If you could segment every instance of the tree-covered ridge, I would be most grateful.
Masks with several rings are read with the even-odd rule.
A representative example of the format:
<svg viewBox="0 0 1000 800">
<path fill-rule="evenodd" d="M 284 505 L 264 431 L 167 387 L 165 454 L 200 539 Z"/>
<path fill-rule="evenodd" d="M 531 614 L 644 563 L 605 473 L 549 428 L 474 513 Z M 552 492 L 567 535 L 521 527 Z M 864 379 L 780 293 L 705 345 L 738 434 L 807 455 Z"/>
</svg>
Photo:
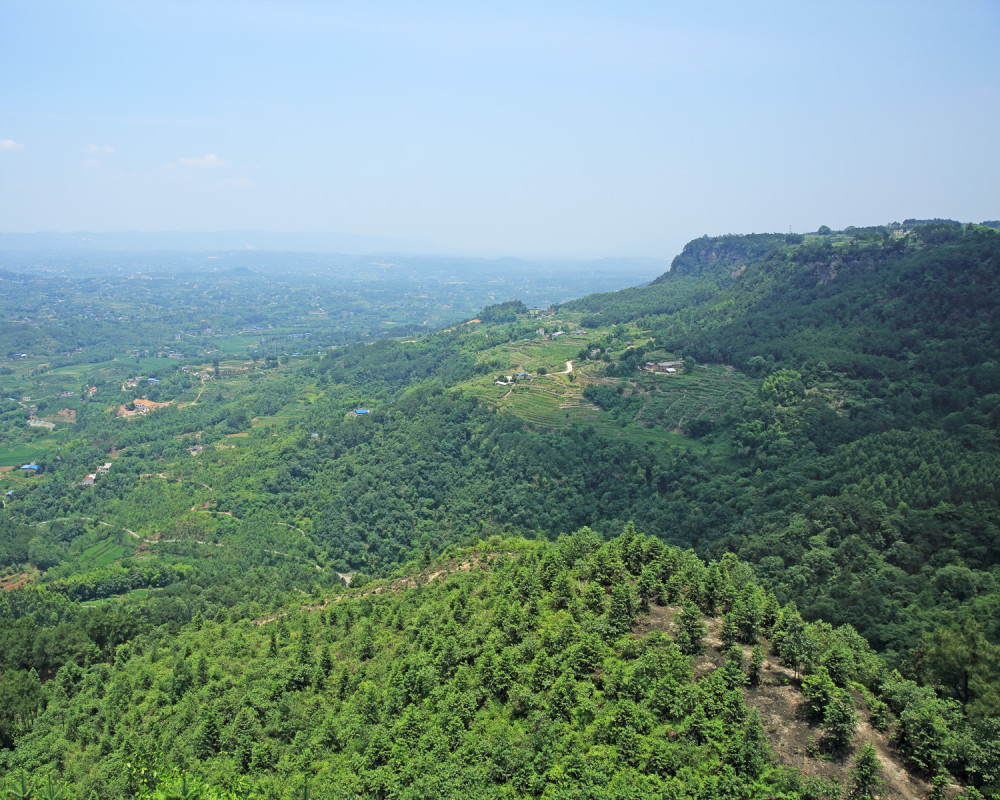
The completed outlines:
<svg viewBox="0 0 1000 800">
<path fill-rule="evenodd" d="M 996 317 L 1000 255 L 1000 234 L 991 229 L 971 226 L 964 229 L 927 227 L 897 240 L 868 242 L 857 239 L 839 248 L 822 241 L 776 250 L 745 273 L 741 290 L 707 310 L 702 328 L 680 331 L 668 321 L 661 336 L 672 345 L 702 360 L 720 360 L 742 366 L 755 356 L 769 356 L 785 364 L 825 363 L 828 368 L 852 378 L 898 381 L 914 374 L 941 386 L 962 378 L 983 393 L 997 390 L 981 372 L 985 363 L 994 359 L 1000 344 Z"/>
<path fill-rule="evenodd" d="M 70 797 L 153 796 L 181 783 L 169 766 L 182 768 L 192 788 L 214 786 L 221 796 L 290 797 L 309 784 L 311 797 L 774 797 L 832 797 L 831 775 L 848 791 L 874 789 L 876 777 L 863 769 L 868 753 L 857 732 L 890 729 L 899 757 L 929 780 L 942 768 L 991 792 L 995 757 L 980 747 L 979 732 L 946 704 L 888 670 L 853 631 L 809 624 L 751 581 L 750 569 L 730 557 L 709 566 L 689 553 L 634 533 L 630 525 L 620 538 L 607 543 L 585 529 L 552 543 L 496 539 L 462 551 L 407 578 L 322 599 L 257 620 L 233 614 L 195 622 L 171 637 L 153 630 L 116 649 L 113 660 L 68 665 L 35 693 L 40 706 L 10 765 L 40 783 L 57 763 Z M 840 763 L 823 784 L 778 761 L 755 705 L 756 685 L 780 685 L 786 670 L 802 676 L 802 713 L 812 716 L 817 749 Z M 708 642 L 704 614 L 720 615 L 721 644 Z M 773 658 L 786 665 L 770 676 L 761 668 Z"/>
<path fill-rule="evenodd" d="M 713 300 L 660 318 L 642 317 L 663 350 L 703 361 L 728 363 L 761 382 L 756 398 L 744 395 L 716 418 L 689 429 L 711 447 L 729 444 L 746 467 L 710 481 L 727 499 L 723 520 L 730 533 L 718 538 L 715 547 L 732 547 L 755 564 L 784 598 L 795 598 L 810 617 L 852 623 L 881 648 L 901 654 L 914 647 L 929 625 L 963 626 L 958 620 L 983 619 L 988 641 L 997 645 L 995 557 L 1000 496 L 1000 456 L 997 443 L 1000 347 L 996 311 L 1000 304 L 1000 235 L 984 226 L 908 222 L 909 233 L 860 229 L 811 237 L 799 244 L 778 242 Z M 661 381 L 623 377 L 616 387 L 596 386 L 590 395 L 605 408 L 653 419 Z M 740 245 L 742 237 L 722 237 L 718 242 L 697 240 L 701 249 Z M 963 579 L 953 586 L 945 576 L 957 572 Z M 607 374 L 627 375 L 622 369 L 608 368 Z"/>
<path fill-rule="evenodd" d="M 847 377 L 895 381 L 915 373 L 944 386 L 965 373 L 977 392 L 989 393 L 991 366 L 1000 348 L 997 320 L 1000 233 L 984 226 L 925 225 L 899 237 L 886 234 L 858 233 L 835 245 L 827 236 L 813 236 L 800 243 L 784 243 L 789 237 L 776 235 L 730 236 L 691 242 L 678 260 L 695 265 L 666 273 L 649 287 L 593 296 L 566 305 L 617 323 L 637 319 L 656 332 L 659 345 L 702 361 L 729 363 L 743 369 L 754 356 L 790 366 L 820 364 Z M 725 287 L 716 286 L 708 296 L 697 300 L 689 295 L 701 262 L 742 266 Z M 672 303 L 674 286 L 683 303 Z"/>
</svg>

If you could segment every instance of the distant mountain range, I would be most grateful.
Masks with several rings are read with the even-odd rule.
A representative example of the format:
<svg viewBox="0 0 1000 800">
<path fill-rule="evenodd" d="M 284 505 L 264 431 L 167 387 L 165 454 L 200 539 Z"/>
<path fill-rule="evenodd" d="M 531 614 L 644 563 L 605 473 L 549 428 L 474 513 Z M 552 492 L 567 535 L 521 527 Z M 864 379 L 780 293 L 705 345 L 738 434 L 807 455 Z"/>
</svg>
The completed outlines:
<svg viewBox="0 0 1000 800">
<path fill-rule="evenodd" d="M 129 231 L 125 232 L 70 232 L 0 233 L 0 250 L 69 251 L 195 251 L 274 250 L 300 252 L 332 252 L 354 254 L 375 252 L 412 253 L 426 253 L 435 249 L 429 243 L 418 240 L 376 236 L 328 233 L 287 233 L 256 231 L 182 232 L 178 231 L 156 232 Z"/>
</svg>

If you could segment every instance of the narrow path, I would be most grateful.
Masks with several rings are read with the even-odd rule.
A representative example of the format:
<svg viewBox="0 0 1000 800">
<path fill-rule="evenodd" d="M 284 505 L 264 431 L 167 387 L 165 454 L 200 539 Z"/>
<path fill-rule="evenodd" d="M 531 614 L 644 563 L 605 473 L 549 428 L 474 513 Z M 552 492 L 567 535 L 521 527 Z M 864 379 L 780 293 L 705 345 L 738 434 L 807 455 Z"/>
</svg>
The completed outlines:
<svg viewBox="0 0 1000 800">
<path fill-rule="evenodd" d="M 204 376 L 201 380 L 201 387 L 196 397 L 189 405 L 196 405 L 200 399 L 202 395 L 205 390 L 205 380 Z"/>
<path fill-rule="evenodd" d="M 499 553 L 491 553 L 486 555 L 485 559 L 481 556 L 472 557 L 457 563 L 452 561 L 447 568 L 442 568 L 430 574 L 418 574 L 416 578 L 400 578 L 350 596 L 358 598 L 387 593 L 397 594 L 404 590 L 446 579 L 451 573 L 460 571 L 467 572 L 480 565 L 486 560 Z M 302 607 L 307 611 L 323 610 L 333 603 L 339 602 L 349 596 L 345 594 L 340 594 L 325 599 L 320 603 Z M 290 612 L 284 611 L 271 613 L 255 620 L 255 624 L 262 625 L 284 617 Z M 349 584 L 349 576 L 337 573 L 342 578 Z"/>
<path fill-rule="evenodd" d="M 285 527 L 290 528 L 300 533 L 303 538 L 308 538 L 305 531 L 293 525 L 281 522 L 276 522 L 275 524 Z"/>
<path fill-rule="evenodd" d="M 176 538 L 164 539 L 152 539 L 145 537 L 130 529 L 120 526 L 123 531 L 144 544 L 153 545 L 169 543 L 192 543 L 220 548 L 228 547 L 226 543 L 212 542 L 194 539 L 180 539 Z M 262 552 L 290 558 L 308 563 L 318 571 L 325 572 L 324 568 L 317 563 L 309 561 L 301 557 L 287 552 L 270 549 L 262 548 Z M 115 527 L 110 523 L 85 516 L 63 517 L 34 523 L 40 525 L 62 520 L 75 519 L 83 519 L 105 527 Z M 301 533 L 304 538 L 308 538 L 304 531 L 286 523 L 277 522 L 276 524 L 291 528 Z M 204 510 L 191 508 L 194 510 L 199 510 L 208 513 L 224 514 L 236 519 L 230 512 Z"/>
<path fill-rule="evenodd" d="M 204 483 L 182 476 L 176 476 L 166 473 L 160 472 L 162 473 L 141 473 L 140 478 L 157 477 L 167 480 L 172 480 L 189 482 L 206 489 L 210 491 L 215 491 L 212 487 Z"/>
<path fill-rule="evenodd" d="M 239 518 L 236 518 L 232 512 L 226 511 L 221 511 L 204 508 L 199 508 L 195 505 L 189 510 L 193 512 L 225 515 L 237 521 L 243 521 Z"/>
</svg>

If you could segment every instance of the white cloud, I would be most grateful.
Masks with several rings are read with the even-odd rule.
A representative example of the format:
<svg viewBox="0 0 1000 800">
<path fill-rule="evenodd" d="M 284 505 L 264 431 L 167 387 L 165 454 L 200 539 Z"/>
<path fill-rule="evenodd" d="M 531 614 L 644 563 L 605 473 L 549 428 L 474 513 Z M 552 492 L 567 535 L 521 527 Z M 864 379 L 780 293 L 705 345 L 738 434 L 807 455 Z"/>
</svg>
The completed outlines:
<svg viewBox="0 0 1000 800">
<path fill-rule="evenodd" d="M 24 146 L 20 144 L 11 139 L 0 139 L 0 151 L 15 150 L 20 149 Z"/>
<path fill-rule="evenodd" d="M 115 148 L 107 145 L 101 146 L 102 145 L 91 144 L 86 147 L 86 152 L 96 154 L 115 154 Z"/>
<path fill-rule="evenodd" d="M 227 162 L 214 154 L 207 154 L 204 156 L 178 159 L 176 163 L 167 166 L 175 166 L 201 168 L 219 168 L 228 166 Z"/>
</svg>

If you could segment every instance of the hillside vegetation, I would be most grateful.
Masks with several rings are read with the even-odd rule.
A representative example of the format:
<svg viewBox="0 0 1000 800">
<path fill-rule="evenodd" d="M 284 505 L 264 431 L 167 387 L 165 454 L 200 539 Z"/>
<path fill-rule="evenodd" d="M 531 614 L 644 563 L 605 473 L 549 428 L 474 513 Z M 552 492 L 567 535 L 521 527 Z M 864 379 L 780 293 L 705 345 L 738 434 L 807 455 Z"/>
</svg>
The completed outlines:
<svg viewBox="0 0 1000 800">
<path fill-rule="evenodd" d="M 852 630 L 804 624 L 798 614 L 752 582 L 750 569 L 731 558 L 708 566 L 690 553 L 665 546 L 628 528 L 608 544 L 586 528 L 552 543 L 497 539 L 460 551 L 404 579 L 330 596 L 259 619 L 199 619 L 176 636 L 145 635 L 118 647 L 110 664 L 97 659 L 65 667 L 42 690 L 46 706 L 21 742 L 12 765 L 36 777 L 57 769 L 78 794 L 168 796 L 181 782 L 219 787 L 215 796 L 289 797 L 311 784 L 313 797 L 712 797 L 831 796 L 838 783 L 864 797 L 881 783 L 881 764 L 898 769 L 879 730 L 893 729 L 899 758 L 928 778 L 947 766 L 965 777 L 985 766 L 972 759 L 978 732 L 938 698 L 888 670 Z M 772 748 L 800 716 L 812 741 L 797 747 L 823 757 L 805 778 Z M 782 693 L 788 687 L 797 716 L 774 718 L 767 700 Z M 907 796 L 923 784 L 892 779 L 881 796 Z"/>
<path fill-rule="evenodd" d="M 64 782 L 68 797 L 169 795 L 173 781 L 221 796 L 315 796 L 834 797 L 881 763 L 887 796 L 966 792 L 997 796 L 1000 776 L 1000 233 L 983 226 L 909 220 L 903 226 L 697 239 L 652 284 L 537 310 L 511 299 L 486 306 L 475 319 L 433 333 L 372 341 L 328 321 L 378 299 L 357 289 L 348 307 L 272 320 L 282 339 L 200 332 L 190 358 L 172 351 L 172 325 L 206 303 L 196 286 L 168 289 L 180 317 L 139 325 L 126 342 L 101 341 L 92 355 L 68 352 L 62 323 L 17 316 L 35 277 L 12 276 L 19 293 L 1 300 L 10 328 L 0 371 L 0 466 L 0 772 L 14 792 Z M 111 299 L 97 295 L 69 314 L 118 326 Z M 127 415 L 143 396 L 160 406 Z M 317 343 L 290 353 L 293 336 Z"/>
</svg>

